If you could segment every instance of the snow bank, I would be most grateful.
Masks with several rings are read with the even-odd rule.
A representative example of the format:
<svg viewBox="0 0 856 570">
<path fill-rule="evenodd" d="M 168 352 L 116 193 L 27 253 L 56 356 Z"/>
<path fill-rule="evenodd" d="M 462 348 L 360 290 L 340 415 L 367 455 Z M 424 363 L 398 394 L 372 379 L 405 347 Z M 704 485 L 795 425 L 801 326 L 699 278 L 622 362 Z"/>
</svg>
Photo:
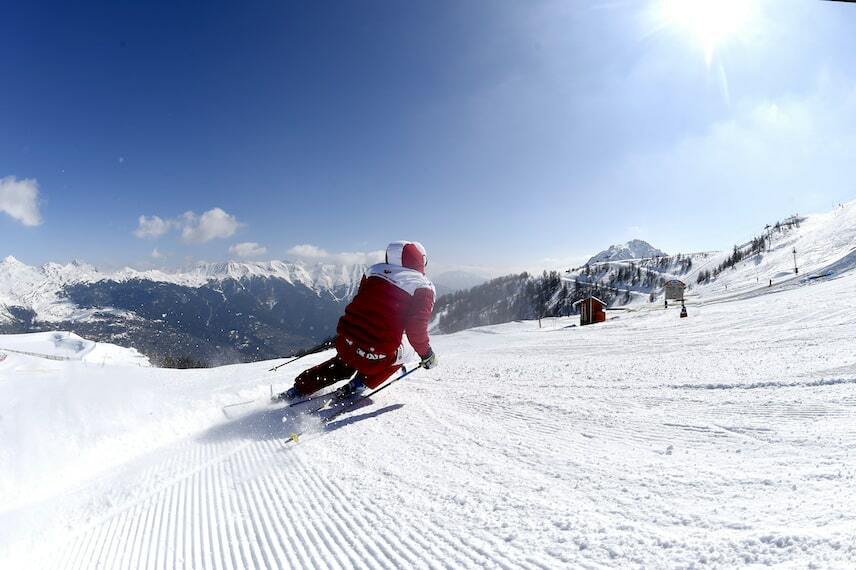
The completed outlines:
<svg viewBox="0 0 856 570">
<path fill-rule="evenodd" d="M 0 335 L 0 348 L 7 351 L 39 356 L 56 360 L 81 360 L 95 348 L 96 343 L 82 338 L 72 333 L 64 332 L 45 332 L 39 333 L 12 335 Z"/>
<path fill-rule="evenodd" d="M 73 333 L 60 331 L 10 335 L 0 335 L 0 350 L 7 352 L 51 360 L 62 361 L 72 360 L 104 364 L 113 364 L 137 366 L 150 366 L 149 359 L 135 349 L 121 347 L 107 343 L 98 343 L 83 338 Z"/>
<path fill-rule="evenodd" d="M 148 359 L 136 350 L 87 340 L 69 332 L 47 332 L 19 335 L 0 335 L 0 429 L 0 505 L 10 509 L 50 495 L 58 488 L 63 489 L 111 464 L 110 455 L 117 460 L 137 452 L 126 447 L 128 434 L 146 425 L 137 418 L 144 412 L 136 406 L 151 401 L 152 392 L 136 380 L 141 377 L 141 368 L 150 366 Z M 33 484 L 34 494 L 20 494 L 20 486 L 26 483 Z"/>
</svg>

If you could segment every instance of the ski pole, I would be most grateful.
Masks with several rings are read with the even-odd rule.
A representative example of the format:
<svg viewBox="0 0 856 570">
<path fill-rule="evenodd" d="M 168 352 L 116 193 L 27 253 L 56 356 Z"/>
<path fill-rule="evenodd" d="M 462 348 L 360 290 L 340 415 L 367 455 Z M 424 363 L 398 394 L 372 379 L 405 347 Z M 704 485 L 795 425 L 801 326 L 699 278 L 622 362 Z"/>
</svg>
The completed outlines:
<svg viewBox="0 0 856 570">
<path fill-rule="evenodd" d="M 296 361 L 306 356 L 317 353 L 332 347 L 335 343 L 336 336 L 334 336 L 329 338 L 320 344 L 285 362 L 275 366 L 268 371 L 273 372 L 280 368 Z"/>
</svg>

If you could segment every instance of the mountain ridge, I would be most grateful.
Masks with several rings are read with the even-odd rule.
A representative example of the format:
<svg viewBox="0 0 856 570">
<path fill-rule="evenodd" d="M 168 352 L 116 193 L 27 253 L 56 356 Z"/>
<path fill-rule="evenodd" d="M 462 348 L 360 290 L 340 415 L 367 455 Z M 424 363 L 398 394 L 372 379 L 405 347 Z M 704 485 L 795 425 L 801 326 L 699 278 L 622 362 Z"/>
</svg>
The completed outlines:
<svg viewBox="0 0 856 570">
<path fill-rule="evenodd" d="M 50 262 L 32 267 L 10 255 L 0 261 L 0 334 L 68 330 L 101 342 L 137 348 L 157 364 L 213 365 L 273 358 L 301 351 L 332 335 L 344 308 L 356 292 L 367 266 L 360 264 L 315 263 L 281 260 L 258 262 L 238 262 L 198 263 L 190 267 L 175 270 L 123 268 L 107 271 L 77 260 L 69 263 Z M 467 274 L 444 273 L 439 275 L 438 292 L 457 291 Z M 448 285 L 442 285 L 444 276 L 450 277 Z"/>
<path fill-rule="evenodd" d="M 587 262 L 587 264 L 616 261 L 645 259 L 666 256 L 667 254 L 644 240 L 637 239 L 633 239 L 621 244 L 615 244 L 600 252 L 591 257 Z"/>
<path fill-rule="evenodd" d="M 257 360 L 290 354 L 314 345 L 332 334 L 345 305 L 354 295 L 365 270 L 364 264 L 343 265 L 286 261 L 199 263 L 189 268 L 171 271 L 155 269 L 139 270 L 129 267 L 113 271 L 102 271 L 92 265 L 77 261 L 65 264 L 52 262 L 32 267 L 10 255 L 0 261 L 0 333 L 38 332 L 60 329 L 72 331 L 98 341 L 137 348 L 157 364 L 213 365 Z"/>
<path fill-rule="evenodd" d="M 800 216 L 795 214 L 759 230 L 760 235 L 738 241 L 731 249 L 597 262 L 566 270 L 545 272 L 541 275 L 524 273 L 499 277 L 476 287 L 441 299 L 435 308 L 434 329 L 440 332 L 451 333 L 476 326 L 491 325 L 523 319 L 563 316 L 575 313 L 574 302 L 589 295 L 597 296 L 610 306 L 634 309 L 662 307 L 663 286 L 668 280 L 679 279 L 687 284 L 686 294 L 695 302 L 712 301 L 721 297 L 754 297 L 793 287 L 799 287 L 835 278 L 856 268 L 856 199 L 827 212 Z"/>
</svg>

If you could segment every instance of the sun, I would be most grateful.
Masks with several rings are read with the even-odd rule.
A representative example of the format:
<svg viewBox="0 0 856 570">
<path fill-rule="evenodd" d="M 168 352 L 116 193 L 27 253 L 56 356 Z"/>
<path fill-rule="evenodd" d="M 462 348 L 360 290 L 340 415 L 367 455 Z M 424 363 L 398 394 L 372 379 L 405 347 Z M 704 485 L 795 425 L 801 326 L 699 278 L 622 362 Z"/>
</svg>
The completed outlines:
<svg viewBox="0 0 856 570">
<path fill-rule="evenodd" d="M 671 29 L 687 36 L 703 49 L 706 64 L 709 68 L 717 49 L 729 40 L 741 34 L 752 20 L 756 6 L 754 0 L 659 0 L 655 5 L 655 16 L 659 27 Z"/>
</svg>

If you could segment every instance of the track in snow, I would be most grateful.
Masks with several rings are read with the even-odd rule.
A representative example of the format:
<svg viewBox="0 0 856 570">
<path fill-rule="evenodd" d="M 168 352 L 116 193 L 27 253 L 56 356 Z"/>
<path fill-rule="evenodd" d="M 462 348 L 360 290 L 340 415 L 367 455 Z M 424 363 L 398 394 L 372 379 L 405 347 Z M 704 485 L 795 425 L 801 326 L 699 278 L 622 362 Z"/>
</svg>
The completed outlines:
<svg viewBox="0 0 856 570">
<path fill-rule="evenodd" d="M 405 517 L 375 500 L 370 493 L 350 494 L 333 478 L 312 465 L 313 442 L 327 433 L 306 436 L 297 447 L 285 438 L 293 427 L 280 421 L 287 414 L 279 409 L 257 412 L 156 455 L 151 465 L 147 458 L 113 475 L 105 485 L 112 491 L 109 503 L 117 505 L 77 534 L 50 565 L 71 570 L 92 568 L 94 560 L 103 568 L 323 568 L 546 567 L 525 562 L 526 553 L 519 549 L 506 556 L 494 549 L 496 538 L 489 535 L 462 536 L 441 527 L 439 519 L 406 521 Z M 374 418 L 395 410 L 395 405 L 363 414 Z"/>
</svg>

